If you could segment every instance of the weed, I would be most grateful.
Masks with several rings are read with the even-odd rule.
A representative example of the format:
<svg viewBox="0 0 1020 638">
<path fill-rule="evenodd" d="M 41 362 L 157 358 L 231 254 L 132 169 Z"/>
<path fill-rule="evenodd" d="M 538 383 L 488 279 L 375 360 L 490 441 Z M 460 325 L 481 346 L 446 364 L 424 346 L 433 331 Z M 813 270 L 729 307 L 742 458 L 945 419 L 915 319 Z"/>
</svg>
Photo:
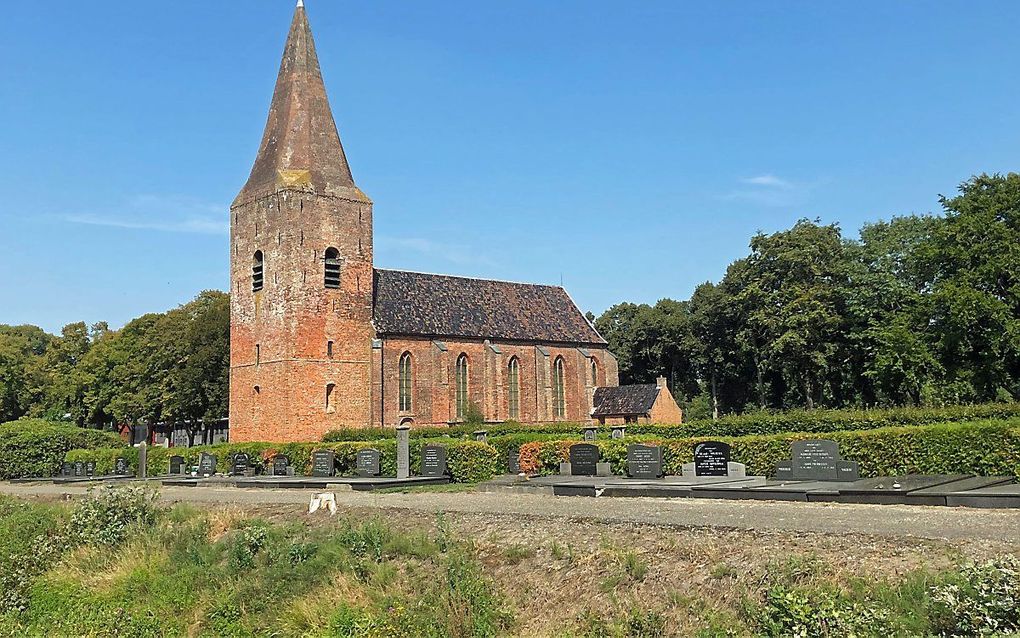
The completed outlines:
<svg viewBox="0 0 1020 638">
<path fill-rule="evenodd" d="M 635 581 L 642 581 L 647 573 L 648 569 L 648 563 L 640 556 L 636 552 L 628 551 L 623 555 L 623 563 L 625 571 L 630 578 Z"/>
<path fill-rule="evenodd" d="M 518 544 L 514 544 L 504 549 L 503 553 L 506 561 L 512 565 L 516 565 L 527 559 L 534 557 L 535 553 L 534 549 L 529 547 Z"/>
</svg>

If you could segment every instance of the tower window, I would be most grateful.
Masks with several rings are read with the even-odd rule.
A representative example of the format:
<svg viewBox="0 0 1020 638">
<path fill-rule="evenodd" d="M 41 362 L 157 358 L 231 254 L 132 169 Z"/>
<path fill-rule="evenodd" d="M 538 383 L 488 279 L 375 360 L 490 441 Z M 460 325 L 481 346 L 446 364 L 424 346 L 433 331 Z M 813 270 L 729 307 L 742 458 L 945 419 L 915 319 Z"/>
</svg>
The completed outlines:
<svg viewBox="0 0 1020 638">
<path fill-rule="evenodd" d="M 519 361 L 517 357 L 512 357 L 508 365 L 508 412 L 510 418 L 519 418 L 520 414 L 520 380 Z"/>
<path fill-rule="evenodd" d="M 461 354 L 456 361 L 455 374 L 455 393 L 456 415 L 458 419 L 462 419 L 466 417 L 468 406 L 468 358 L 466 354 Z"/>
<path fill-rule="evenodd" d="M 399 364 L 399 410 L 403 412 L 410 411 L 412 407 L 412 362 L 410 352 L 406 352 L 400 357 Z"/>
<path fill-rule="evenodd" d="M 335 384 L 331 383 L 326 385 L 325 394 L 325 409 L 327 413 L 331 413 L 335 412 L 334 398 Z"/>
<path fill-rule="evenodd" d="M 325 265 L 324 278 L 324 283 L 325 287 L 335 289 L 340 287 L 340 274 L 341 262 L 339 253 L 337 249 L 331 247 L 326 250 L 324 256 Z"/>
<path fill-rule="evenodd" d="M 553 374 L 554 396 L 554 414 L 556 418 L 565 418 L 565 391 L 564 384 L 565 378 L 563 357 L 557 357 L 554 364 Z"/>
<path fill-rule="evenodd" d="M 264 259 L 262 251 L 256 251 L 253 258 L 252 275 L 252 289 L 254 293 L 262 290 L 264 286 Z"/>
<path fill-rule="evenodd" d="M 256 344 L 255 349 L 255 361 L 256 365 L 260 365 L 260 344 Z"/>
<path fill-rule="evenodd" d="M 327 341 L 327 358 L 333 358 L 333 351 L 334 343 L 332 340 L 328 340 L 330 341 Z"/>
</svg>

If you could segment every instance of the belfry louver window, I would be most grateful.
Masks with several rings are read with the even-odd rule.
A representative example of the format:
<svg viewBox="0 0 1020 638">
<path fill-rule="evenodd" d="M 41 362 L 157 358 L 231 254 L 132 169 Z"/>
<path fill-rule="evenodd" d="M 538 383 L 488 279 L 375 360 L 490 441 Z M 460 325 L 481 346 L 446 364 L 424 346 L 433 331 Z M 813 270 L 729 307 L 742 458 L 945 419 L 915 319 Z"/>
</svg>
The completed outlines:
<svg viewBox="0 0 1020 638">
<path fill-rule="evenodd" d="M 254 255 L 252 270 L 252 289 L 254 293 L 262 290 L 264 285 L 264 259 L 262 251 L 256 251 Z"/>
<path fill-rule="evenodd" d="M 324 284 L 326 288 L 336 289 L 340 287 L 340 278 L 341 262 L 338 250 L 334 248 L 329 248 L 325 251 L 324 260 L 325 264 L 324 277 Z"/>
</svg>

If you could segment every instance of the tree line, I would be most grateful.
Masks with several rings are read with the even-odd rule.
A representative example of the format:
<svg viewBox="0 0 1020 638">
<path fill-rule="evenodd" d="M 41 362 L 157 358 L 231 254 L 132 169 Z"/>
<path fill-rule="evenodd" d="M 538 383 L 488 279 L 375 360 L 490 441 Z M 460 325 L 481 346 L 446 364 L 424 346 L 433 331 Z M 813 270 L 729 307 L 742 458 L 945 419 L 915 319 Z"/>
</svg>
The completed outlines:
<svg viewBox="0 0 1020 638">
<path fill-rule="evenodd" d="M 720 282 L 703 282 L 686 301 L 663 299 L 654 305 L 622 303 L 609 308 L 594 323 L 619 358 L 621 383 L 649 382 L 664 374 L 692 417 L 759 409 L 955 404 L 1020 398 L 1020 174 L 976 176 L 961 185 L 955 197 L 940 197 L 942 215 L 908 215 L 864 225 L 856 239 L 845 238 L 838 225 L 803 219 L 787 230 L 753 236 L 748 255 L 731 263 Z"/>
<path fill-rule="evenodd" d="M 110 330 L 105 322 L 87 326 L 83 321 L 66 325 L 57 337 L 35 326 L 0 326 L 0 422 L 31 416 L 73 421 L 83 426 L 102 427 L 117 424 L 135 425 L 165 422 L 191 425 L 192 434 L 204 422 L 214 421 L 227 416 L 229 356 L 229 295 L 218 291 L 203 291 L 192 301 L 168 312 L 147 314 L 135 319 L 119 330 Z"/>
<path fill-rule="evenodd" d="M 686 301 L 663 299 L 654 305 L 618 303 L 593 321 L 619 359 L 621 383 L 651 382 L 663 375 L 692 418 L 764 409 L 952 404 L 1020 399 L 1020 174 L 977 176 L 962 184 L 954 197 L 941 197 L 942 215 L 908 215 L 864 225 L 857 238 L 845 239 L 838 225 L 801 220 L 788 230 L 752 237 L 748 256 L 732 262 L 719 282 L 700 284 Z M 0 326 L 0 423 L 27 415 L 72 420 L 83 426 L 169 422 L 197 424 L 227 415 L 229 352 L 229 302 L 227 294 L 209 290 L 176 310 L 139 317 L 117 331 L 104 324 L 71 323 L 56 337 L 35 326 Z"/>
</svg>

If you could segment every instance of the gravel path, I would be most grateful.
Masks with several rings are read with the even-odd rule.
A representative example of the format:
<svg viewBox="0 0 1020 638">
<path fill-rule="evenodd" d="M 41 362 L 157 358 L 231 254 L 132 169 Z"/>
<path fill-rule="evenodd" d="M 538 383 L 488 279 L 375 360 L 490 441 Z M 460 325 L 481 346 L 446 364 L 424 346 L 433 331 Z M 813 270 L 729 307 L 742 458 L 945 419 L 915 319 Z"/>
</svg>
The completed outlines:
<svg viewBox="0 0 1020 638">
<path fill-rule="evenodd" d="M 369 508 L 407 510 L 421 512 L 461 512 L 513 517 L 525 516 L 619 523 L 640 523 L 688 528 L 711 528 L 866 535 L 954 540 L 968 539 L 1020 543 L 1020 510 L 1006 510 L 890 505 L 860 505 L 816 503 L 695 499 L 609 498 L 558 497 L 532 494 L 494 493 L 451 493 L 433 492 L 377 494 L 369 492 L 336 491 L 337 504 L 342 508 Z M 198 487 L 162 487 L 161 498 L 168 502 L 227 503 L 242 505 L 306 504 L 313 491 Z M 69 498 L 85 494 L 87 487 L 46 483 L 0 483 L 0 492 L 20 497 Z"/>
</svg>

